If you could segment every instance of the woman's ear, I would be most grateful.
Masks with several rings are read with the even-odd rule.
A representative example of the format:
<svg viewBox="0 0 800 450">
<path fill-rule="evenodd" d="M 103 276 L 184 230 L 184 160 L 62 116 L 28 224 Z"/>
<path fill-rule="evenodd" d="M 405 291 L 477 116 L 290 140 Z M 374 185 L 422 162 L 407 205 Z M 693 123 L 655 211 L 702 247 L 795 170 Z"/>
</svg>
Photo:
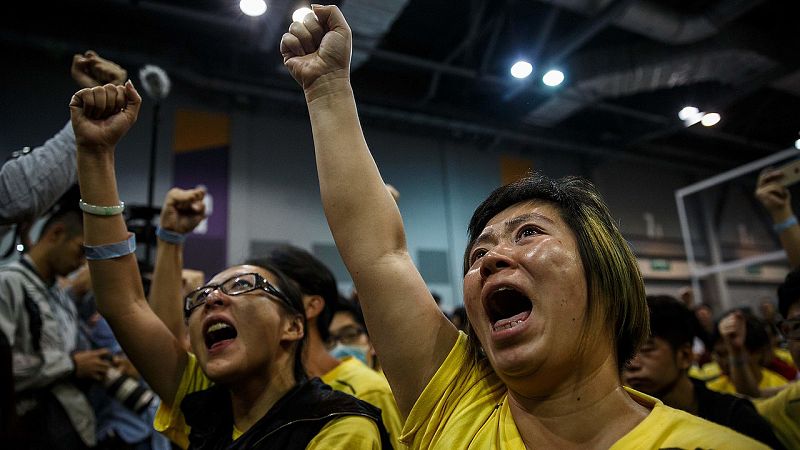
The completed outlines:
<svg viewBox="0 0 800 450">
<path fill-rule="evenodd" d="M 282 338 L 287 341 L 297 341 L 301 340 L 304 336 L 304 317 L 300 315 L 295 314 L 287 318 L 285 322 L 284 331 Z"/>
</svg>

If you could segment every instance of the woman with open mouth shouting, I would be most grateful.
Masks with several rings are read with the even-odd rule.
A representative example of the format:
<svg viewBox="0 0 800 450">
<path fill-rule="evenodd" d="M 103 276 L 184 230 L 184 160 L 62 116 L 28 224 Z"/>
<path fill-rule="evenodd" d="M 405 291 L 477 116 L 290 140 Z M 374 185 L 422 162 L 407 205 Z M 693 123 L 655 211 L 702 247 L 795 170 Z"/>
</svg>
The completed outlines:
<svg viewBox="0 0 800 450">
<path fill-rule="evenodd" d="M 302 364 L 302 350 L 305 328 L 303 308 L 299 291 L 280 272 L 269 267 L 243 265 L 231 267 L 214 276 L 208 284 L 190 293 L 184 302 L 192 353 L 188 353 L 149 307 L 144 294 L 135 257 L 135 241 L 126 228 L 121 214 L 124 207 L 117 193 L 114 159 L 115 145 L 135 121 L 142 101 L 130 81 L 123 87 L 109 85 L 81 90 L 73 96 L 70 107 L 76 139 L 81 199 L 80 206 L 84 211 L 85 248 L 99 311 L 108 320 L 127 355 L 170 411 L 166 427 L 189 436 L 182 444 L 197 449 L 246 449 L 255 448 L 286 449 L 391 448 L 377 408 L 343 393 L 336 392 L 316 379 L 307 381 Z M 203 218 L 203 190 L 171 191 L 167 199 L 176 220 L 192 228 Z M 183 237 L 174 231 L 158 230 L 159 238 L 180 246 Z M 178 292 L 181 287 L 177 281 L 174 287 Z"/>
<path fill-rule="evenodd" d="M 355 283 L 373 342 L 402 414 L 407 416 L 401 440 L 416 449 L 618 448 L 760 448 L 760 444 L 725 428 L 668 407 L 657 400 L 621 386 L 620 370 L 648 333 L 648 315 L 642 280 L 634 257 L 593 185 L 577 177 L 554 181 L 535 175 L 496 190 L 477 208 L 469 225 L 469 241 L 464 260 L 464 301 L 471 328 L 470 336 L 458 332 L 438 309 L 409 254 L 399 211 L 383 182 L 360 129 L 349 73 L 352 33 L 337 6 L 315 6 L 301 23 L 296 21 L 282 38 L 281 50 L 287 69 L 304 90 L 311 120 L 323 207 L 340 253 Z"/>
</svg>

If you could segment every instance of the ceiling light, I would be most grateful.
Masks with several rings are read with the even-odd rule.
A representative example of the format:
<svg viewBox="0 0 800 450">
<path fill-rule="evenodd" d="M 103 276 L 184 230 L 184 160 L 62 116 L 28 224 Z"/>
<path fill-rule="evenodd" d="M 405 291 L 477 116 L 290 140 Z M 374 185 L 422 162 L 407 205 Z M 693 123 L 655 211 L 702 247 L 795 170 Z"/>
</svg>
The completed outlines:
<svg viewBox="0 0 800 450">
<path fill-rule="evenodd" d="M 525 61 L 518 61 L 513 64 L 510 70 L 511 75 L 519 79 L 526 78 L 531 74 L 533 70 L 533 66 L 529 62 Z"/>
<path fill-rule="evenodd" d="M 547 86 L 554 87 L 560 85 L 564 80 L 564 74 L 559 70 L 552 69 L 546 72 L 542 78 L 542 82 Z"/>
<path fill-rule="evenodd" d="M 302 7 L 296 10 L 295 10 L 293 14 L 292 15 L 292 20 L 295 22 L 302 22 L 306 15 L 307 15 L 314 12 L 309 8 L 307 7 Z"/>
<path fill-rule="evenodd" d="M 702 125 L 709 127 L 716 125 L 721 119 L 721 118 L 720 114 L 716 113 L 706 113 L 701 120 Z"/>
<path fill-rule="evenodd" d="M 686 106 L 679 111 L 678 114 L 679 119 L 684 121 L 694 117 L 700 112 L 698 108 L 691 106 Z"/>
<path fill-rule="evenodd" d="M 800 150 L 800 139 L 797 139 L 794 144 L 795 148 Z"/>
<path fill-rule="evenodd" d="M 17 252 L 21 252 L 20 253 L 24 252 L 25 248 L 23 244 L 17 244 L 16 247 Z"/>
<path fill-rule="evenodd" d="M 267 11 L 267 6 L 264 0 L 240 0 L 240 8 L 243 13 L 249 16 L 253 16 L 253 17 L 262 15 Z"/>
</svg>

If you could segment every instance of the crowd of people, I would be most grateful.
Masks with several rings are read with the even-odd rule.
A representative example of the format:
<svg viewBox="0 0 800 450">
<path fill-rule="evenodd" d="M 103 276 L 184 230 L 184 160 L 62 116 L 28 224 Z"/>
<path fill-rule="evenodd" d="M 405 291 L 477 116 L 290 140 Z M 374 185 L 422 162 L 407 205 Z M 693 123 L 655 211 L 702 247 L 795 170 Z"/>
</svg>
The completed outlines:
<svg viewBox="0 0 800 450">
<path fill-rule="evenodd" d="M 472 214 L 463 261 L 463 306 L 445 315 L 411 259 L 397 203 L 398 192 L 383 181 L 362 133 L 350 80 L 351 30 L 337 6 L 313 6 L 313 13 L 292 24 L 280 44 L 285 66 L 304 91 L 311 122 L 323 209 L 338 249 L 355 285 L 353 298 L 344 298 L 331 271 L 308 251 L 288 245 L 243 260 L 211 276 L 187 269 L 183 253 L 185 238 L 205 219 L 204 189 L 171 189 L 165 197 L 156 234 L 158 243 L 150 287 L 145 291 L 135 252 L 135 236 L 127 229 L 116 181 L 115 147 L 136 122 L 142 100 L 123 68 L 91 51 L 73 57 L 72 74 L 80 88 L 69 102 L 71 121 L 42 147 L 16 152 L 0 171 L 0 233 L 27 232 L 26 223 L 46 214 L 39 236 L 19 260 L 0 268 L 0 341 L 4 398 L 0 417 L 3 441 L 15 448 L 191 449 L 296 449 L 769 448 L 800 448 L 800 230 L 779 171 L 762 172 L 755 195 L 771 216 L 792 270 L 776 293 L 778 303 L 766 302 L 759 315 L 747 308 L 715 313 L 709 304 L 694 305 L 689 290 L 673 297 L 647 295 L 636 259 L 594 184 L 578 176 L 554 179 L 535 173 L 491 192 Z M 78 180 L 80 201 L 57 201 Z"/>
</svg>

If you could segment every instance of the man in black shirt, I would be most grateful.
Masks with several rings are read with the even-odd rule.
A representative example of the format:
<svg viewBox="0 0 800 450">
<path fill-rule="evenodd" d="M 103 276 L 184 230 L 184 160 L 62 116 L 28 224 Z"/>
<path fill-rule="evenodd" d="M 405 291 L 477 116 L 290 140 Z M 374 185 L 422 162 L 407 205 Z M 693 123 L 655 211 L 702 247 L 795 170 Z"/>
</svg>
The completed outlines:
<svg viewBox="0 0 800 450">
<path fill-rule="evenodd" d="M 623 376 L 626 383 L 635 389 L 660 399 L 669 406 L 682 410 L 727 427 L 764 443 L 773 448 L 784 448 L 776 438 L 768 422 L 760 416 L 751 402 L 745 398 L 709 391 L 703 382 L 689 378 L 688 372 L 694 358 L 691 349 L 695 327 L 694 316 L 688 308 L 676 299 L 668 296 L 648 296 L 647 300 L 650 311 L 651 336 L 624 369 Z"/>
</svg>

